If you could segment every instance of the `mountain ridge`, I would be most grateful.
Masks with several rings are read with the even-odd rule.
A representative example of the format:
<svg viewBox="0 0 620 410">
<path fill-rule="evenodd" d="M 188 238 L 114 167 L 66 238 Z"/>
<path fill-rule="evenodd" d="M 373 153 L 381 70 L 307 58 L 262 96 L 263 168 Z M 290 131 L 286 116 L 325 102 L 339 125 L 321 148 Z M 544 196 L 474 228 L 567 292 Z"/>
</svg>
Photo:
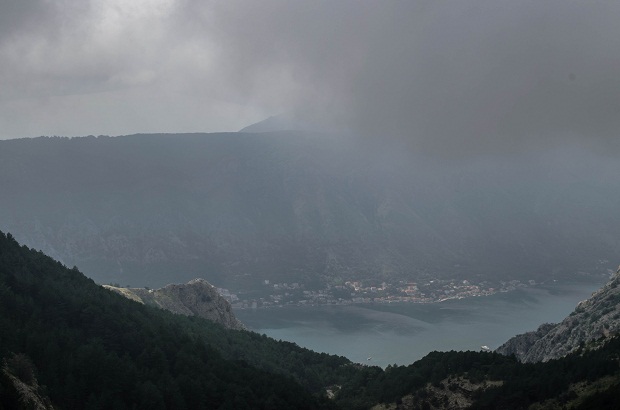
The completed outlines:
<svg viewBox="0 0 620 410">
<path fill-rule="evenodd" d="M 225 408 L 332 408 L 321 398 L 324 386 L 341 383 L 344 377 L 355 370 L 345 358 L 312 352 L 290 343 L 276 341 L 248 331 L 232 330 L 198 317 L 187 317 L 131 301 L 98 285 L 80 273 L 77 268 L 70 269 L 40 252 L 21 245 L 11 235 L 0 232 L 0 361 L 17 356 L 25 359 L 18 362 L 16 375 L 36 375 L 37 384 L 44 386 L 54 407 L 69 409 L 128 408 L 156 409 Z M 19 400 L 12 378 L 2 372 L 0 376 L 0 408 L 15 408 Z"/>
<path fill-rule="evenodd" d="M 302 283 L 310 290 L 340 285 L 347 281 L 421 282 L 440 278 L 482 281 L 573 279 L 577 276 L 601 275 L 620 249 L 615 233 L 620 230 L 616 209 L 620 206 L 619 162 L 580 152 L 531 154 L 509 158 L 484 157 L 465 161 L 440 161 L 389 147 L 369 147 L 352 138 L 303 132 L 215 133 L 211 134 L 144 134 L 116 137 L 44 138 L 0 141 L 0 229 L 11 232 L 23 243 L 40 250 L 70 266 L 76 265 L 99 283 L 118 283 L 123 286 L 156 288 L 201 277 L 220 287 L 237 291 L 258 289 L 266 279 L 272 283 Z"/>
</svg>

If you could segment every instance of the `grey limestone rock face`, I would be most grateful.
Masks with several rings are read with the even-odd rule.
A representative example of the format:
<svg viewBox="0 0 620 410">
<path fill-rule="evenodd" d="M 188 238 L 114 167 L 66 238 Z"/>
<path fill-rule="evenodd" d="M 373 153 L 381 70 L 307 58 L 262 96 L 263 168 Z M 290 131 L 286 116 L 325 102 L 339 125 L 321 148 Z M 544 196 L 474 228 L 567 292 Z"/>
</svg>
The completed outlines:
<svg viewBox="0 0 620 410">
<path fill-rule="evenodd" d="M 170 284 L 160 289 L 152 290 L 140 288 L 119 288 L 105 285 L 105 287 L 135 301 L 149 305 L 156 306 L 174 313 L 190 316 L 198 316 L 220 324 L 230 329 L 244 329 L 243 325 L 234 315 L 230 303 L 217 292 L 216 288 L 204 279 L 195 279 L 185 284 Z"/>
<path fill-rule="evenodd" d="M 537 330 L 524 333 L 512 338 L 497 349 L 496 351 L 505 355 L 514 355 L 518 358 L 522 358 L 531 349 L 533 345 L 558 324 L 546 323 L 540 326 Z"/>
<path fill-rule="evenodd" d="M 560 358 L 577 350 L 581 345 L 585 345 L 615 334 L 620 333 L 620 273 L 616 273 L 605 286 L 596 292 L 588 299 L 579 303 L 573 312 L 559 324 L 544 324 L 535 331 L 526 333 L 513 337 L 497 349 L 498 353 L 509 355 L 514 354 L 520 361 L 532 363 Z"/>
</svg>

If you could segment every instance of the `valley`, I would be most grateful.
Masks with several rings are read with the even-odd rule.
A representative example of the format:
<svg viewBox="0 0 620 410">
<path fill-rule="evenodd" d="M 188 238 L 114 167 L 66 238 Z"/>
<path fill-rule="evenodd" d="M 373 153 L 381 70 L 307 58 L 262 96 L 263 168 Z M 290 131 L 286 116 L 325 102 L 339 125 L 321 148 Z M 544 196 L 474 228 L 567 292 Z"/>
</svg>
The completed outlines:
<svg viewBox="0 0 620 410">
<path fill-rule="evenodd" d="M 461 2 L 348 0 L 331 1 L 33 0 L 0 2 L 0 410 L 620 410 L 620 48 L 620 2 L 471 0 Z"/>
</svg>

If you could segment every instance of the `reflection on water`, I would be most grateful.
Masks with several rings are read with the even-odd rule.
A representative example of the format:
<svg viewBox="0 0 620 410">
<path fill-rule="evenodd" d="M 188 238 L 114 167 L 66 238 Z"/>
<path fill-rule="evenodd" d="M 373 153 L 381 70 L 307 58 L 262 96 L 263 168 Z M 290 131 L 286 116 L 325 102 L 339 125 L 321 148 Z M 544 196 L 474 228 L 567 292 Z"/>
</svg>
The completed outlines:
<svg viewBox="0 0 620 410">
<path fill-rule="evenodd" d="M 409 364 L 434 350 L 479 350 L 481 345 L 488 345 L 492 350 L 516 334 L 535 329 L 542 323 L 560 321 L 572 311 L 578 302 L 589 297 L 602 284 L 598 283 L 524 289 L 490 296 L 447 301 L 433 304 L 416 304 L 406 303 L 311 307 L 307 306 L 290 306 L 279 308 L 234 311 L 238 318 L 251 329 L 274 338 L 293 342 L 316 351 L 346 356 L 352 361 L 382 366 L 390 364 Z"/>
</svg>

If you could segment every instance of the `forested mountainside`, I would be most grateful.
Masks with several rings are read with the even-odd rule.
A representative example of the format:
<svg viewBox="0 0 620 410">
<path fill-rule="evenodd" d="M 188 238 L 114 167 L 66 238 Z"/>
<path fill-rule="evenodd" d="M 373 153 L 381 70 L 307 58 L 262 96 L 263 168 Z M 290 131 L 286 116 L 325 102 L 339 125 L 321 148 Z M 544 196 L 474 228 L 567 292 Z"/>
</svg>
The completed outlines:
<svg viewBox="0 0 620 410">
<path fill-rule="evenodd" d="M 344 137 L 296 132 L 134 135 L 121 137 L 41 138 L 0 141 L 0 229 L 12 232 L 19 241 L 42 251 L 69 266 L 76 265 L 97 282 L 153 288 L 203 277 L 216 286 L 238 290 L 253 289 L 267 279 L 273 283 L 299 283 L 311 288 L 357 280 L 373 282 L 418 281 L 449 277 L 479 281 L 564 279 L 607 270 L 620 247 L 616 232 L 620 231 L 620 163 L 612 158 L 576 150 L 440 161 L 389 147 L 368 147 Z"/>
<path fill-rule="evenodd" d="M 537 362 L 560 358 L 584 346 L 595 342 L 608 336 L 620 333 L 620 269 L 605 286 L 593 294 L 591 298 L 580 303 L 570 315 L 559 324 L 543 324 L 535 331 L 516 336 L 498 348 L 497 352 L 508 355 L 514 355 L 523 362 Z"/>
<path fill-rule="evenodd" d="M 203 279 L 195 279 L 185 284 L 171 284 L 159 289 L 131 288 L 124 288 L 106 285 L 104 287 L 137 302 L 162 308 L 174 313 L 201 317 L 220 324 L 229 329 L 244 329 L 243 324 L 236 318 L 228 301 L 221 296 L 213 286 Z"/>
<path fill-rule="evenodd" d="M 381 403 L 384 408 L 415 409 L 438 408 L 521 409 L 537 403 L 542 408 L 618 408 L 620 397 L 617 393 L 620 386 L 620 338 L 612 333 L 593 348 L 587 345 L 563 358 L 542 363 L 522 364 L 515 357 L 486 352 L 433 352 L 409 366 L 390 366 L 386 369 L 353 364 L 345 358 L 316 353 L 287 342 L 278 342 L 251 332 L 231 330 L 201 318 L 178 315 L 133 301 L 109 291 L 85 277 L 75 268 L 69 269 L 41 253 L 18 244 L 11 235 L 0 235 L 0 409 L 28 408 L 36 403 L 42 408 L 89 409 L 113 408 L 162 409 L 226 408 L 243 409 L 323 408 L 368 409 Z"/>
<path fill-rule="evenodd" d="M 330 406 L 322 397 L 325 386 L 342 383 L 356 369 L 344 358 L 315 353 L 290 343 L 278 342 L 251 332 L 228 330 L 205 319 L 182 316 L 135 302 L 102 288 L 75 269 L 69 269 L 41 253 L 19 245 L 10 235 L 0 234 L 0 360 L 6 360 L 0 381 L 0 408 L 13 409 L 19 395 L 6 372 L 32 384 L 34 379 L 55 407 L 67 409 L 138 408 L 150 409 L 241 408 L 321 408 Z"/>
</svg>

